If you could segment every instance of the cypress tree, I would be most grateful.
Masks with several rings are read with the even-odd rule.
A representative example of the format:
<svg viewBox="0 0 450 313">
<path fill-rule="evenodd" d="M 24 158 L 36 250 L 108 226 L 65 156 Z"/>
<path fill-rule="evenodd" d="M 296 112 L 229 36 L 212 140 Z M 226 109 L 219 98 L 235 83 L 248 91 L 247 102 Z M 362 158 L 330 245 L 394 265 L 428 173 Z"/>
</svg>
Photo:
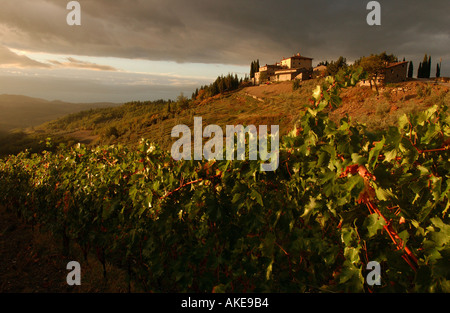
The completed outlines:
<svg viewBox="0 0 450 313">
<path fill-rule="evenodd" d="M 431 64 L 432 64 L 431 60 L 431 56 L 429 56 L 428 63 L 427 62 L 428 67 L 427 72 L 427 78 L 430 78 L 431 74 Z"/>
<path fill-rule="evenodd" d="M 440 70 L 440 65 L 441 64 L 437 63 L 436 74 L 436 78 L 439 78 L 440 76 L 440 72 L 441 68 Z"/>
<path fill-rule="evenodd" d="M 418 70 L 418 74 L 417 76 L 418 78 L 422 78 L 423 76 L 422 63 L 420 63 L 419 66 Z"/>
<path fill-rule="evenodd" d="M 425 78 L 427 77 L 428 67 L 428 57 L 426 53 L 425 55 L 422 63 L 421 78 Z"/>
<path fill-rule="evenodd" d="M 250 79 L 251 79 L 255 77 L 255 73 L 259 72 L 259 59 L 255 60 L 257 61 L 252 61 L 250 68 Z"/>
<path fill-rule="evenodd" d="M 254 70 L 255 66 L 255 62 L 253 60 L 250 67 L 250 77 L 251 79 L 254 78 L 254 72 L 255 74 Z"/>
<path fill-rule="evenodd" d="M 413 76 L 413 62 L 411 61 L 409 62 L 408 73 L 408 78 L 412 78 Z"/>
</svg>

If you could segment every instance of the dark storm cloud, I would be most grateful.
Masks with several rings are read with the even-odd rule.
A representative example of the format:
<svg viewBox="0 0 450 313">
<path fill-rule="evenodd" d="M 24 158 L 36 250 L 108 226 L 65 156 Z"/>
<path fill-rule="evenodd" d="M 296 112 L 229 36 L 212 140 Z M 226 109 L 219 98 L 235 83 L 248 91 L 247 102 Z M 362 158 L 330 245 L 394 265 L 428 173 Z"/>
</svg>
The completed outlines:
<svg viewBox="0 0 450 313">
<path fill-rule="evenodd" d="M 247 0 L 208 1 L 200 0 L 155 0 L 151 1 L 127 0 L 80 0 L 82 11 L 82 27 L 69 27 L 66 23 L 66 0 L 23 0 L 17 1 L 3 1 L 0 13 L 0 43 L 13 48 L 77 55 L 106 56 L 187 62 L 236 64 L 245 65 L 256 58 L 268 63 L 298 52 L 313 57 L 315 61 L 335 59 L 341 55 L 352 61 L 361 56 L 384 51 L 408 58 L 418 58 L 427 53 L 437 57 L 450 58 L 448 49 L 450 45 L 448 13 L 450 6 L 449 0 L 422 1 L 400 0 L 380 1 L 382 8 L 382 26 L 369 27 L 366 22 L 368 1 L 358 0 L 299 1 Z"/>
</svg>

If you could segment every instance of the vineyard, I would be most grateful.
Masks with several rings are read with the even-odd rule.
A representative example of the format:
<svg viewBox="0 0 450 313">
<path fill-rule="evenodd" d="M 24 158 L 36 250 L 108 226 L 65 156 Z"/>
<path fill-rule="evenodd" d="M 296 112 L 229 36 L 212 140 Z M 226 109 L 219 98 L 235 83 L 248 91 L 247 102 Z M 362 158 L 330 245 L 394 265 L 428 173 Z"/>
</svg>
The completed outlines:
<svg viewBox="0 0 450 313">
<path fill-rule="evenodd" d="M 107 261 L 127 270 L 129 277 L 146 291 L 157 292 L 450 292 L 450 180 L 450 116 L 447 105 L 435 105 L 426 111 L 400 117 L 397 127 L 374 133 L 344 117 L 337 125 L 328 118 L 328 112 L 341 104 L 340 89 L 355 85 L 365 74 L 359 69 L 340 73 L 317 87 L 312 95 L 310 107 L 305 110 L 294 130 L 280 142 L 280 165 L 276 172 L 260 172 L 260 161 L 174 161 L 169 153 L 143 139 L 138 150 L 120 146 L 89 148 L 82 145 L 36 154 L 25 152 L 0 160 L 0 203 L 37 229 L 48 231 L 62 240 L 65 254 L 77 245 L 85 254 L 94 252 L 106 270 Z M 372 261 L 381 263 L 381 284 L 372 286 L 366 284 L 367 264 Z"/>
</svg>

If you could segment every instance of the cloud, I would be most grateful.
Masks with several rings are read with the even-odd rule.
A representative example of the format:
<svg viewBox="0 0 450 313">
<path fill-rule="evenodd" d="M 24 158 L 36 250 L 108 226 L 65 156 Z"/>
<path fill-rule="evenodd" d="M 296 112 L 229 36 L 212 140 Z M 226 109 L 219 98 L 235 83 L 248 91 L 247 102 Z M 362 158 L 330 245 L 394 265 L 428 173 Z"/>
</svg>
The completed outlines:
<svg viewBox="0 0 450 313">
<path fill-rule="evenodd" d="M 108 65 L 102 65 L 90 62 L 79 60 L 72 57 L 66 58 L 67 62 L 62 62 L 55 60 L 49 60 L 48 63 L 43 63 L 32 59 L 25 55 L 21 55 L 12 51 L 8 48 L 0 45 L 0 67 L 28 68 L 73 68 L 90 70 L 107 71 L 118 71 L 118 69 Z"/>
<path fill-rule="evenodd" d="M 382 3 L 382 26 L 369 27 L 366 22 L 367 1 L 351 0 L 332 1 L 328 0 L 305 1 L 239 0 L 218 1 L 186 0 L 117 0 L 113 3 L 109 0 L 81 0 L 82 25 L 69 27 L 66 23 L 66 1 L 56 0 L 3 0 L 0 15 L 0 41 L 11 47 L 71 55 L 104 56 L 185 62 L 218 63 L 243 65 L 258 57 L 265 62 L 273 62 L 284 56 L 299 52 L 318 60 L 336 58 L 341 55 L 351 59 L 386 50 L 401 56 L 429 53 L 438 57 L 450 57 L 446 49 L 450 44 L 449 34 L 450 22 L 446 13 L 450 8 L 449 0 L 435 0 L 431 6 L 427 1 L 396 0 Z"/>
<path fill-rule="evenodd" d="M 67 58 L 68 62 L 61 62 L 54 60 L 49 60 L 50 63 L 58 68 L 70 68 L 87 69 L 91 70 L 108 71 L 117 71 L 117 69 L 111 66 L 107 65 L 100 65 L 95 63 L 78 60 L 74 58 L 70 57 Z"/>
<path fill-rule="evenodd" d="M 28 68 L 48 68 L 49 65 L 31 59 L 24 55 L 20 55 L 15 53 L 8 48 L 0 45 L 0 67 L 5 67 Z"/>
<path fill-rule="evenodd" d="M 447 74 L 450 40 L 450 21 L 446 12 L 450 11 L 450 2 L 446 0 L 423 1 L 417 0 L 404 0 L 380 1 L 382 9 L 381 26 L 368 26 L 366 22 L 368 1 L 352 0 L 333 1 L 329 0 L 299 1 L 247 0 L 208 1 L 200 0 L 85 0 L 81 1 L 81 26 L 67 26 L 66 17 L 69 12 L 66 8 L 67 1 L 57 0 L 3 0 L 0 12 L 0 44 L 20 50 L 79 56 L 108 57 L 162 61 L 247 65 L 257 57 L 261 63 L 273 63 L 284 57 L 297 53 L 314 58 L 314 62 L 337 59 L 341 55 L 352 61 L 362 56 L 385 51 L 396 55 L 400 58 L 412 59 L 416 67 L 426 53 L 436 59 L 443 58 L 443 72 Z M 69 61 L 68 66 L 89 66 Z"/>
</svg>

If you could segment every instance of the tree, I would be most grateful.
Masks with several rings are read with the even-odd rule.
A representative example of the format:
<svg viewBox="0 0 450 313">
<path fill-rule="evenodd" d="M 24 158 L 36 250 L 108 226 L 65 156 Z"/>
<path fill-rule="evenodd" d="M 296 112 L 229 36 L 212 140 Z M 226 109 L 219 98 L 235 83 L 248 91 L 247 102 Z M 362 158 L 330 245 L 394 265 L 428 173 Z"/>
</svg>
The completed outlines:
<svg viewBox="0 0 450 313">
<path fill-rule="evenodd" d="M 223 93 L 227 87 L 228 90 L 228 86 L 225 86 L 225 83 L 223 77 L 221 77 L 221 78 L 218 82 L 217 84 L 219 93 Z"/>
<path fill-rule="evenodd" d="M 431 70 L 431 55 L 429 58 L 427 54 L 425 54 L 423 61 L 421 64 L 421 67 L 419 67 L 418 76 L 418 78 L 430 78 Z"/>
<path fill-rule="evenodd" d="M 182 109 L 186 109 L 189 105 L 189 100 L 188 98 L 184 96 L 183 92 L 181 92 L 179 96 L 177 98 L 177 105 Z"/>
<path fill-rule="evenodd" d="M 192 95 L 192 99 L 194 100 L 197 99 L 199 93 L 199 89 L 197 87 L 195 91 Z"/>
<path fill-rule="evenodd" d="M 252 61 L 250 68 L 250 78 L 252 79 L 254 78 L 255 70 L 255 61 Z"/>
<path fill-rule="evenodd" d="M 440 65 L 441 64 L 437 63 L 436 72 L 436 78 L 439 78 L 440 76 Z"/>
<path fill-rule="evenodd" d="M 349 67 L 348 66 L 348 65 L 345 58 L 341 56 L 340 56 L 338 60 L 334 61 L 332 61 L 327 65 L 327 69 L 328 75 L 333 76 L 334 76 L 338 73 L 340 69 Z"/>
<path fill-rule="evenodd" d="M 408 73 L 408 78 L 412 78 L 413 76 L 413 62 L 411 61 L 409 62 Z"/>
<path fill-rule="evenodd" d="M 417 77 L 419 78 L 423 78 L 423 68 L 422 63 L 421 61 L 419 65 Z"/>
<path fill-rule="evenodd" d="M 431 74 L 431 64 L 432 64 L 431 60 L 431 56 L 430 55 L 428 61 L 427 66 L 428 64 L 427 73 L 427 78 L 430 78 Z"/>
<path fill-rule="evenodd" d="M 391 56 L 387 56 L 386 53 L 383 53 L 379 55 L 372 55 L 368 57 L 363 57 L 355 62 L 355 66 L 361 66 L 368 74 L 368 78 L 371 88 L 373 87 L 372 83 L 374 83 L 377 94 L 379 94 L 378 89 L 377 83 L 379 76 L 383 74 L 385 70 L 386 66 L 386 60 L 391 60 Z"/>
<path fill-rule="evenodd" d="M 383 61 L 389 63 L 398 62 L 398 58 L 394 55 L 392 54 L 388 55 L 385 51 L 378 55 L 377 56 Z"/>
<path fill-rule="evenodd" d="M 255 73 L 259 72 L 259 67 L 260 67 L 259 63 L 259 59 L 256 59 L 258 60 L 252 62 L 250 68 L 250 76 L 251 80 L 253 77 L 254 79 Z"/>
</svg>

